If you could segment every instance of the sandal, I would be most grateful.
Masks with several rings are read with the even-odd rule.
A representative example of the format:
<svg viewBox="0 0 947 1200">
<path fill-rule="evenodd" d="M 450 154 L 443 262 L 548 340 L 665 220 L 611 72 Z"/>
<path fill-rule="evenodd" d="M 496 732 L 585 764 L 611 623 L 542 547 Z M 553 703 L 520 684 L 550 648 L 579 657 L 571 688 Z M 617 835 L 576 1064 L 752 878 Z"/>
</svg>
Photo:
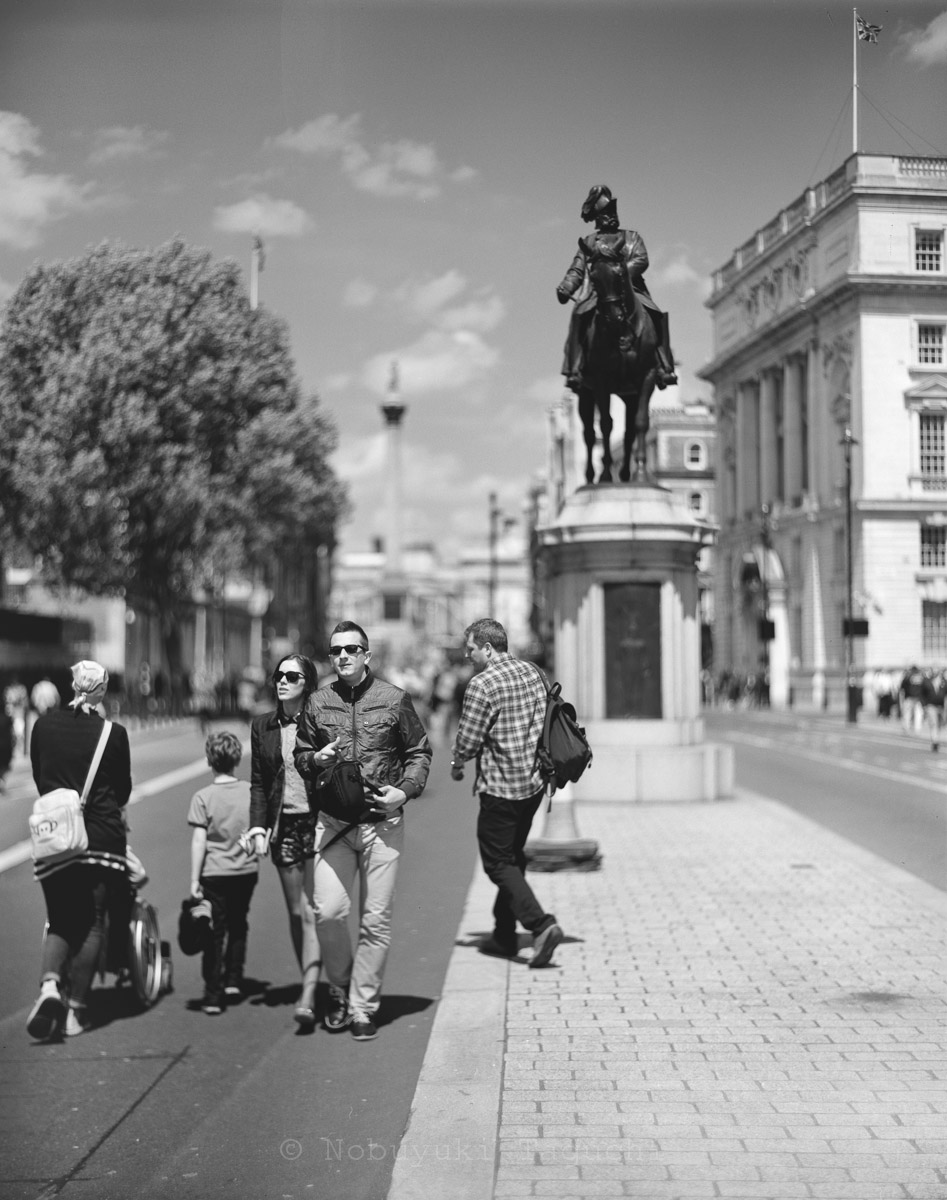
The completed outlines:
<svg viewBox="0 0 947 1200">
<path fill-rule="evenodd" d="M 294 1019 L 301 1030 L 310 1031 L 314 1029 L 316 1025 L 316 1016 L 313 1008 L 301 1004 L 296 1006 L 294 1013 Z"/>
</svg>

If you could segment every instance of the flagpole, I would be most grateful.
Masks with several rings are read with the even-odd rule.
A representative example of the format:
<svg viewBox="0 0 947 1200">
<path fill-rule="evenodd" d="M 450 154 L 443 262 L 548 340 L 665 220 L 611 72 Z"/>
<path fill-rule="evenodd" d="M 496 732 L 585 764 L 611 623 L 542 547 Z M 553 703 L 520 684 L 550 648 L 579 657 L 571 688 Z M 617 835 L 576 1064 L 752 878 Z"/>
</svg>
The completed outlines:
<svg viewBox="0 0 947 1200">
<path fill-rule="evenodd" d="M 852 132 L 853 144 L 853 154 L 857 154 L 858 130 L 857 105 L 857 70 L 858 56 L 857 9 L 853 9 L 853 94 L 852 98 L 853 116 L 853 128 Z"/>
<path fill-rule="evenodd" d="M 257 241 L 255 238 L 251 254 L 250 277 L 250 305 L 252 310 L 256 310 L 258 306 L 259 290 L 259 250 Z"/>
</svg>

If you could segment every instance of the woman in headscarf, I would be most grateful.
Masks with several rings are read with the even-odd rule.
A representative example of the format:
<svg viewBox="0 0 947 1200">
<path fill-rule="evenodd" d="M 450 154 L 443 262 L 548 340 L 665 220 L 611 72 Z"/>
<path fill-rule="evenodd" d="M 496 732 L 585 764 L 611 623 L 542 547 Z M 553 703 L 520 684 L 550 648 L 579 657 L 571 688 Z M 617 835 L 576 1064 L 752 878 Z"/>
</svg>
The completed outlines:
<svg viewBox="0 0 947 1200">
<path fill-rule="evenodd" d="M 27 1028 L 31 1036 L 44 1041 L 61 1033 L 71 1037 L 88 1029 L 86 1000 L 101 948 L 109 903 L 118 888 L 126 887 L 126 830 L 123 810 L 132 789 L 128 734 L 124 727 L 113 723 L 83 811 L 88 838 L 88 850 L 63 864 L 37 864 L 34 875 L 42 884 L 47 909 L 48 929 L 43 950 L 40 995 L 30 1013 Z M 107 691 L 108 671 L 98 662 L 83 660 L 72 667 L 74 697 L 67 709 L 52 709 L 38 718 L 32 733 L 30 751 L 33 777 L 40 796 L 58 788 L 70 788 L 81 794 L 103 730 L 103 719 L 99 711 Z"/>
<path fill-rule="evenodd" d="M 320 965 L 319 949 L 312 906 L 316 819 L 310 805 L 305 782 L 295 769 L 294 752 L 297 720 L 311 693 L 317 690 L 319 676 L 312 660 L 300 654 L 289 654 L 277 664 L 272 679 L 277 701 L 276 710 L 254 717 L 251 727 L 251 789 L 249 845 L 260 856 L 269 849 L 281 883 L 288 912 L 291 939 L 302 977 L 302 990 L 293 1016 L 302 1030 L 313 1030 L 316 1022 L 314 1003 Z"/>
</svg>

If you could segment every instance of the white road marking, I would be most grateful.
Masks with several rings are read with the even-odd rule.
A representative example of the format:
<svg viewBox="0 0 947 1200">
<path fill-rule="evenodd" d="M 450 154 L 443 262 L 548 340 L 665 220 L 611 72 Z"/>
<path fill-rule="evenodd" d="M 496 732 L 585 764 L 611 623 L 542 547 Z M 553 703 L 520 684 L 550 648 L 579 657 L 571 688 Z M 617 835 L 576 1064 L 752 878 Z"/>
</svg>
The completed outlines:
<svg viewBox="0 0 947 1200">
<path fill-rule="evenodd" d="M 881 778 L 886 778 L 896 782 L 905 782 L 905 775 L 890 769 L 836 756 L 798 747 L 786 748 L 775 739 L 746 734 L 734 731 L 730 731 L 721 735 L 726 740 L 739 741 L 758 748 L 782 750 L 786 753 Z M 912 776 L 909 781 L 912 786 L 926 788 L 941 795 L 945 794 L 945 783 Z M 911 770 L 918 769 L 912 765 Z"/>
<path fill-rule="evenodd" d="M 129 802 L 130 806 L 208 772 L 209 768 L 205 757 L 159 776 L 133 787 Z M 31 840 L 24 840 L 0 852 L 0 874 L 31 859 Z M 244 743 L 244 754 L 249 753 L 249 743 Z"/>
</svg>

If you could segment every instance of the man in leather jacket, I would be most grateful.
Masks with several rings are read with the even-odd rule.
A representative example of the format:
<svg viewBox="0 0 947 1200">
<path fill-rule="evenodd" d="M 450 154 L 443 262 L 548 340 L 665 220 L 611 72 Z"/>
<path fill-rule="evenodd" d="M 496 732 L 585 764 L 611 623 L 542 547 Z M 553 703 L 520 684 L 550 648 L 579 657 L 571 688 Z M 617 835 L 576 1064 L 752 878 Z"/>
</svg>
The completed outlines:
<svg viewBox="0 0 947 1200">
<path fill-rule="evenodd" d="M 563 304 L 579 293 L 570 321 L 562 371 L 570 387 L 576 390 L 579 383 L 592 317 L 596 311 L 597 297 L 590 279 L 590 264 L 601 245 L 607 250 L 615 246 L 625 259 L 628 282 L 652 319 L 658 339 L 658 387 L 663 388 L 678 382 L 669 341 L 668 317 L 654 302 L 644 280 L 644 274 L 649 265 L 649 257 L 643 239 L 635 230 L 620 230 L 616 201 L 607 185 L 597 185 L 591 189 L 581 211 L 582 220 L 594 222 L 596 232 L 579 239 L 577 254 L 556 290 L 559 301 Z"/>
<path fill-rule="evenodd" d="M 350 1026 L 356 1040 L 370 1040 L 378 1034 L 374 1019 L 379 1006 L 382 980 L 390 942 L 393 894 L 404 834 L 403 805 L 424 791 L 433 750 L 408 693 L 371 674 L 369 641 L 363 629 L 352 621 L 341 621 L 331 633 L 329 651 L 338 679 L 310 696 L 299 718 L 294 758 L 299 774 L 315 783 L 333 763 L 358 761 L 364 781 L 372 787 L 365 795 L 379 817 L 353 825 L 322 811 L 322 828 L 314 871 L 314 903 L 317 932 L 330 992 L 330 1004 L 323 1021 L 327 1030 L 336 1032 Z M 357 946 L 353 949 L 347 926 L 357 876 L 361 887 L 361 915 Z"/>
</svg>

